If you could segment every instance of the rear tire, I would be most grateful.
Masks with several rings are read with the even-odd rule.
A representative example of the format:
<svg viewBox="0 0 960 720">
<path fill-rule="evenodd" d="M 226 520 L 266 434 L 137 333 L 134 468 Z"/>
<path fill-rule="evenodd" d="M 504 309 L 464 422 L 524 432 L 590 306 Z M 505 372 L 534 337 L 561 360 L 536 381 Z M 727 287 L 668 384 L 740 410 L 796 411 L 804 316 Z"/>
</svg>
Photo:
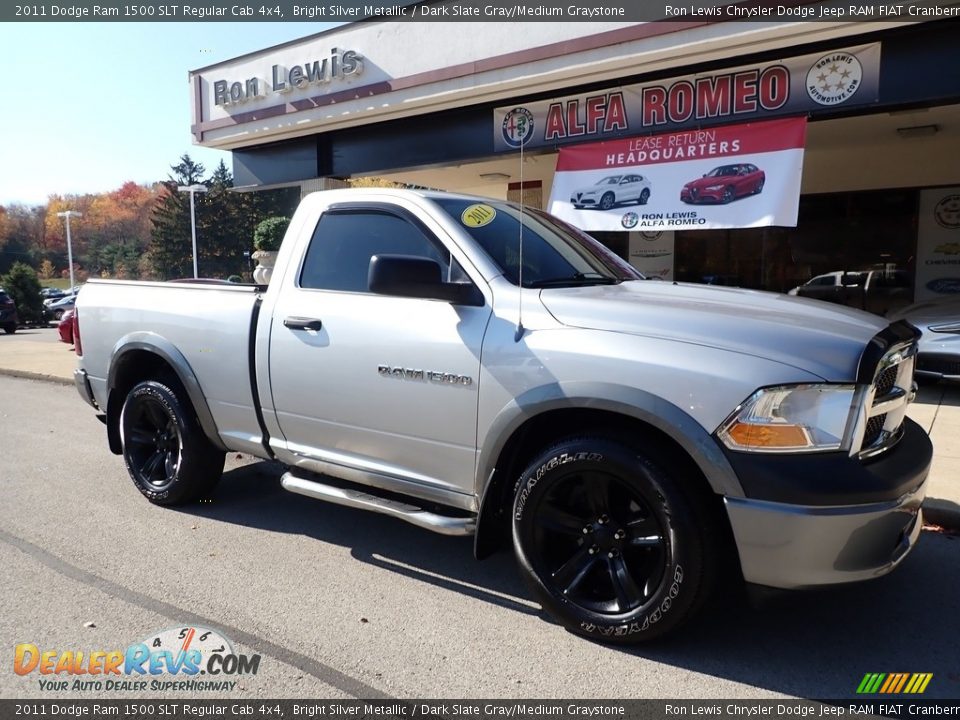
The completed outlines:
<svg viewBox="0 0 960 720">
<path fill-rule="evenodd" d="M 618 644 L 632 644 L 652 640 L 674 630 L 697 611 L 714 588 L 719 556 L 716 519 L 699 488 L 685 486 L 680 471 L 645 451 L 605 437 L 568 437 L 535 458 L 517 482 L 512 515 L 514 548 L 522 574 L 543 607 L 573 633 Z"/>
<path fill-rule="evenodd" d="M 186 503 L 208 494 L 218 481 L 223 471 L 225 453 L 219 450 L 208 440 L 184 391 L 176 380 L 155 381 L 140 382 L 128 393 L 121 412 L 120 425 L 124 461 L 135 486 L 151 502 L 161 505 L 174 505 Z"/>
<path fill-rule="evenodd" d="M 16 324 L 11 323 L 4 326 L 4 332 L 7 334 L 13 334 L 16 332 L 17 328 Z"/>
</svg>

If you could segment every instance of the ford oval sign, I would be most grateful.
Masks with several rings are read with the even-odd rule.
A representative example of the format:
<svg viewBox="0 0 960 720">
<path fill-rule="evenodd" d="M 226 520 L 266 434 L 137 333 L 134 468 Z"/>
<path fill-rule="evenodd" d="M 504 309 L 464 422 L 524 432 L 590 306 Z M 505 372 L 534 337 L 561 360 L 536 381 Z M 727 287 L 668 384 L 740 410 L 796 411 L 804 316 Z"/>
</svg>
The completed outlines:
<svg viewBox="0 0 960 720">
<path fill-rule="evenodd" d="M 934 293 L 949 294 L 955 294 L 960 293 L 960 278 L 938 278 L 928 282 L 925 287 Z"/>
</svg>

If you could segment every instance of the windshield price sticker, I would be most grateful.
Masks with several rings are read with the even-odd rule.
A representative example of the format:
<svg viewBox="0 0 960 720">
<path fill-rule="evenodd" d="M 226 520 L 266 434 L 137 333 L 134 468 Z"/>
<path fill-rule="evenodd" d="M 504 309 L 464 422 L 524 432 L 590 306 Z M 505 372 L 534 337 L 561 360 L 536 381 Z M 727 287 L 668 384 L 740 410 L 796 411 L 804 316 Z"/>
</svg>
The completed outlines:
<svg viewBox="0 0 960 720">
<path fill-rule="evenodd" d="M 496 210 L 488 204 L 473 204 L 464 209 L 461 215 L 461 222 L 468 227 L 482 227 L 492 222 L 496 215 Z"/>
</svg>

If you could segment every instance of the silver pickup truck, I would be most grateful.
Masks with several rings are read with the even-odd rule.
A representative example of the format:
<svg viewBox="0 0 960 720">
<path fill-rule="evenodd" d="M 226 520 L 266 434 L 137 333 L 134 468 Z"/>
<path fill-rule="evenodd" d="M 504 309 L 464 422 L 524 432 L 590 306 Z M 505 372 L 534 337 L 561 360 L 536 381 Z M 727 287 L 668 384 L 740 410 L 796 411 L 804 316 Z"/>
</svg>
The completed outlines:
<svg viewBox="0 0 960 720">
<path fill-rule="evenodd" d="M 182 504 L 208 494 L 222 473 L 225 450 L 242 452 L 284 463 L 283 487 L 307 496 L 384 513 L 446 535 L 474 535 L 478 558 L 511 543 L 523 575 L 542 606 L 573 632 L 618 643 L 640 642 L 669 632 L 710 600 L 713 587 L 728 574 L 763 587 L 798 588 L 869 579 L 888 572 L 903 560 L 920 536 L 922 499 L 933 448 L 924 431 L 904 415 L 912 394 L 917 330 L 853 310 L 784 295 L 677 283 L 650 282 L 592 238 L 545 213 L 491 200 L 433 192 L 352 189 L 315 193 L 302 202 L 291 222 L 268 287 L 92 280 L 79 296 L 76 388 L 104 419 L 111 451 L 122 456 L 136 488 L 153 503 Z"/>
</svg>

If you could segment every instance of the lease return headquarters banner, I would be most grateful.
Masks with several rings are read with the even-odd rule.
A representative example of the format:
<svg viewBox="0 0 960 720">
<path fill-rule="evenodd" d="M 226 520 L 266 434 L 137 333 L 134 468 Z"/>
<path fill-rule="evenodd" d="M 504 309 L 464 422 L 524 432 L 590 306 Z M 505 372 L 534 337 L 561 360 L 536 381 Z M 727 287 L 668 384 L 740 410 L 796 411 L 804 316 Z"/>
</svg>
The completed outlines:
<svg viewBox="0 0 960 720">
<path fill-rule="evenodd" d="M 520 148 L 555 147 L 580 141 L 622 138 L 627 136 L 736 122 L 764 120 L 874 103 L 879 97 L 880 42 L 693 75 L 621 86 L 580 95 L 574 95 L 494 109 L 494 145 L 497 152 L 515 151 Z"/>
<path fill-rule="evenodd" d="M 561 148 L 549 202 L 549 212 L 586 231 L 656 231 L 758 227 L 774 225 L 796 227 L 807 119 L 801 117 L 670 133 Z"/>
</svg>

